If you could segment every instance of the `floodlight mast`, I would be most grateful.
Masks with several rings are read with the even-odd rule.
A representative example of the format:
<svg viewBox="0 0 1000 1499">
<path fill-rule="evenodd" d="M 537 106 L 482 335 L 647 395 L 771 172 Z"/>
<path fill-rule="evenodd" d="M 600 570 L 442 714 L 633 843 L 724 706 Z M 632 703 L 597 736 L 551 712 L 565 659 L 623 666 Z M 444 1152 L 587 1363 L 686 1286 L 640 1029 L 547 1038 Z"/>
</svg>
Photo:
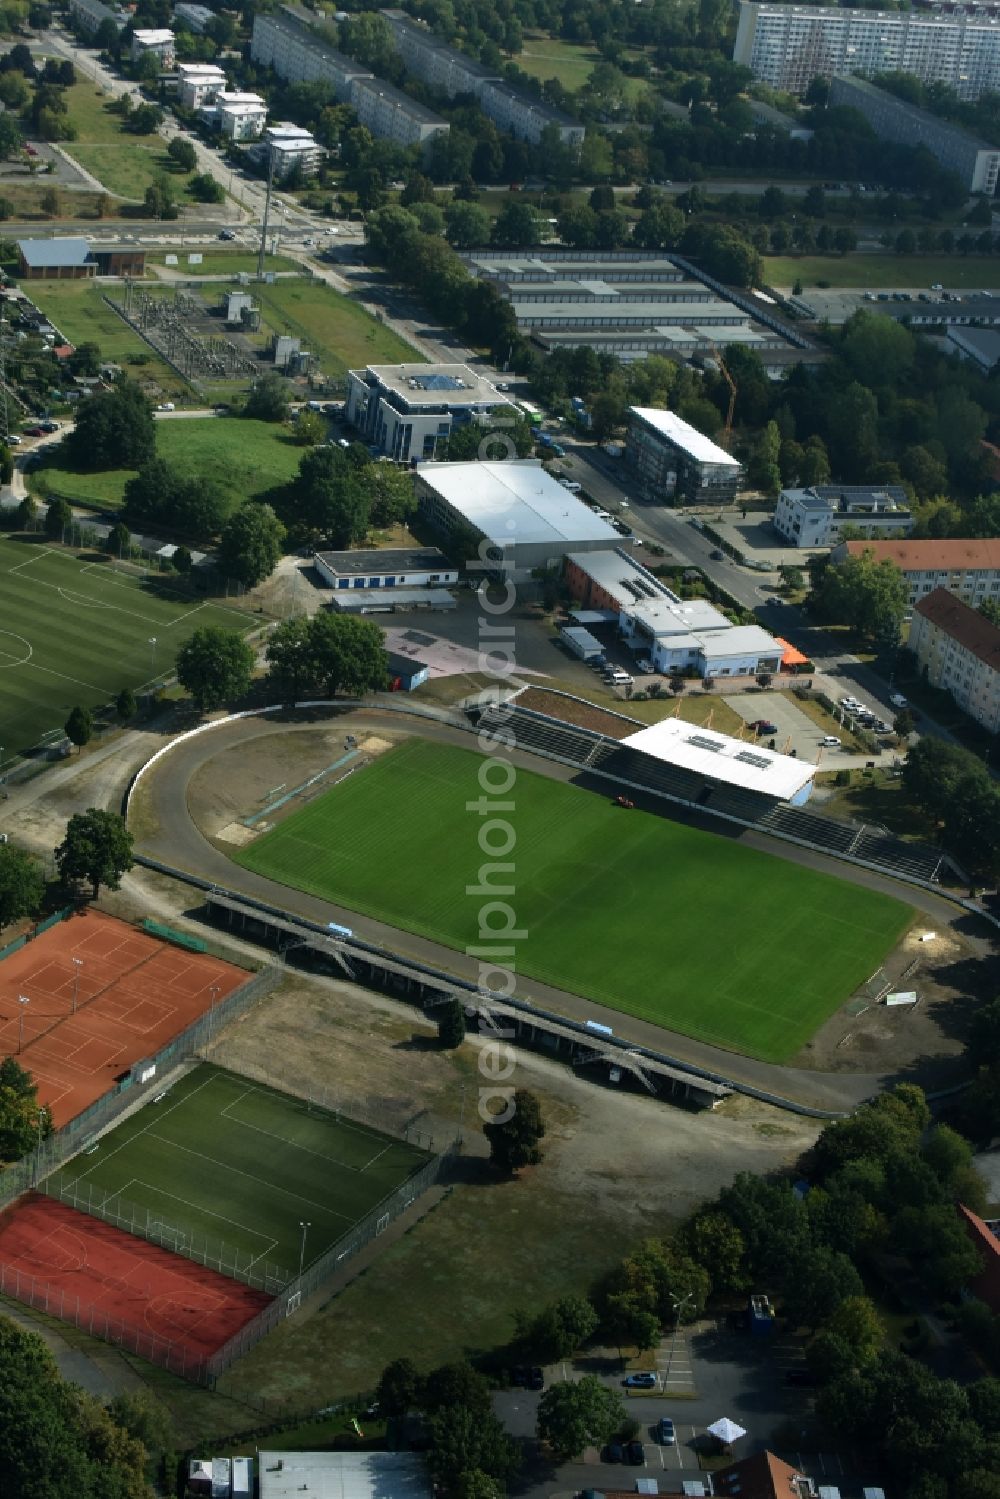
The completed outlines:
<svg viewBox="0 0 1000 1499">
<path fill-rule="evenodd" d="M 257 280 L 262 281 L 264 277 L 265 256 L 273 186 L 275 155 L 274 144 L 269 144 L 267 185 L 261 234 L 257 265 Z"/>
</svg>

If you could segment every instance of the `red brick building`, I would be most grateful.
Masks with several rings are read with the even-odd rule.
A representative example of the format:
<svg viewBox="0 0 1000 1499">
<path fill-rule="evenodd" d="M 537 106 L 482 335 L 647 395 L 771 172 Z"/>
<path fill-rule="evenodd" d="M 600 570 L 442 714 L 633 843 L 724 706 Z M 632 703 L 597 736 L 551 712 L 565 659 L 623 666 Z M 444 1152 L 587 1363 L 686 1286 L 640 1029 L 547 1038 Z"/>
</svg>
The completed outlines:
<svg viewBox="0 0 1000 1499">
<path fill-rule="evenodd" d="M 964 1205 L 959 1204 L 958 1209 L 970 1237 L 979 1250 L 984 1267 L 981 1274 L 969 1284 L 969 1289 L 995 1313 L 1000 1313 L 1000 1240 L 985 1221 Z"/>
</svg>

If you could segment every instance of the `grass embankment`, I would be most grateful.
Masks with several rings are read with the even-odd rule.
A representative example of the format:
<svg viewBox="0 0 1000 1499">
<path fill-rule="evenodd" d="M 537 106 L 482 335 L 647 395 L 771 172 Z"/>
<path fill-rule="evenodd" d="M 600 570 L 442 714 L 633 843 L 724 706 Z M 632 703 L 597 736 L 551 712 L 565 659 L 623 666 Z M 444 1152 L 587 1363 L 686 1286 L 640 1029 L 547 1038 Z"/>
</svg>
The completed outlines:
<svg viewBox="0 0 1000 1499">
<path fill-rule="evenodd" d="M 767 284 L 789 292 L 797 279 L 806 288 L 825 281 L 832 288 L 885 290 L 904 289 L 928 290 L 935 282 L 948 289 L 991 289 L 1000 287 L 1000 258 L 979 256 L 941 255 L 922 255 L 904 256 L 874 253 L 840 256 L 765 257 L 763 276 Z"/>
<path fill-rule="evenodd" d="M 255 287 L 254 296 L 262 307 L 263 319 L 272 330 L 302 337 L 303 346 L 315 352 L 323 372 L 342 380 L 348 369 L 369 364 L 424 363 L 424 356 L 384 324 L 376 320 L 357 302 L 339 293 L 323 282 L 302 279 Z"/>
</svg>

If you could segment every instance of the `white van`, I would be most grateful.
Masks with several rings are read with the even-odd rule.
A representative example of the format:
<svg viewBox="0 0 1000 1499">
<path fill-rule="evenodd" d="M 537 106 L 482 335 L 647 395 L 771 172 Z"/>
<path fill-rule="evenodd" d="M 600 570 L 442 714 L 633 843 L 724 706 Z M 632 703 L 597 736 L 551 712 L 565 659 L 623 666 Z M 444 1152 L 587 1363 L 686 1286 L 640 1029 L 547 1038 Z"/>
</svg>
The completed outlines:
<svg viewBox="0 0 1000 1499">
<path fill-rule="evenodd" d="M 612 669 L 606 673 L 606 680 L 611 684 L 617 686 L 633 685 L 633 677 L 628 673 L 619 669 Z"/>
</svg>

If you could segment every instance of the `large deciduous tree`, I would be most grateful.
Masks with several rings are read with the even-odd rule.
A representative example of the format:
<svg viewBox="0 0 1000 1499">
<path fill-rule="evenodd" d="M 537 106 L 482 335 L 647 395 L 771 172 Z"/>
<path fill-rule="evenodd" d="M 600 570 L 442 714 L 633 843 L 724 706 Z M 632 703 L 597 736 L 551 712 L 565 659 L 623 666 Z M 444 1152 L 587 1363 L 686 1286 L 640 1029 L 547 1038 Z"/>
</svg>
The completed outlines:
<svg viewBox="0 0 1000 1499">
<path fill-rule="evenodd" d="M 176 658 L 178 681 L 191 695 L 197 707 L 202 711 L 219 707 L 224 703 L 243 696 L 249 687 L 255 660 L 253 649 L 237 631 L 210 626 L 196 630 L 180 649 Z"/>
<path fill-rule="evenodd" d="M 41 868 L 29 854 L 10 843 L 0 845 L 0 929 L 26 916 L 34 916 L 41 907 L 44 896 L 45 882 Z"/>
<path fill-rule="evenodd" d="M 141 469 L 155 457 L 155 431 L 151 405 L 139 387 L 128 379 L 121 379 L 111 390 L 95 395 L 79 406 L 74 429 L 65 440 L 72 462 L 81 469 L 92 470 L 130 468 Z"/>
<path fill-rule="evenodd" d="M 491 1160 L 501 1170 L 513 1175 L 524 1166 L 536 1164 L 541 1160 L 540 1140 L 545 1136 L 545 1127 L 538 1098 L 528 1090 L 517 1089 L 494 1119 L 484 1124 L 483 1129 L 490 1146 Z"/>
<path fill-rule="evenodd" d="M 340 693 L 356 696 L 385 687 L 387 682 L 387 661 L 382 630 L 373 620 L 328 612 L 308 620 L 285 620 L 272 634 L 266 652 L 270 679 L 284 701 L 294 701 L 311 696 L 335 696 Z"/>
<path fill-rule="evenodd" d="M 68 886 L 85 880 L 90 882 L 95 899 L 102 884 L 113 890 L 119 888 L 121 877 L 133 865 L 133 838 L 124 821 L 118 814 L 102 809 L 92 808 L 70 817 L 63 842 L 56 848 L 55 857 L 61 880 Z"/>
<path fill-rule="evenodd" d="M 248 587 L 254 587 L 270 575 L 281 556 L 285 530 L 270 505 L 249 500 L 231 515 L 223 528 L 219 548 L 219 559 L 223 573 Z"/>
<path fill-rule="evenodd" d="M 30 1074 L 11 1056 L 0 1061 L 0 1162 L 12 1162 L 22 1159 L 53 1131 L 50 1110 L 39 1106 L 37 1099 L 37 1087 Z"/>
<path fill-rule="evenodd" d="M 537 1434 L 548 1446 L 557 1462 L 564 1463 L 581 1454 L 587 1446 L 601 1447 L 624 1423 L 626 1412 L 621 1396 L 593 1375 L 588 1374 L 576 1381 L 560 1381 L 553 1384 L 541 1395 L 538 1406 Z"/>
<path fill-rule="evenodd" d="M 866 551 L 857 556 L 851 555 L 841 562 L 829 566 L 823 571 L 813 597 L 816 608 L 824 618 L 840 623 L 848 623 L 870 640 L 892 645 L 898 641 L 900 626 L 908 604 L 908 590 L 902 571 L 890 560 L 876 561 L 872 552 Z"/>
</svg>

